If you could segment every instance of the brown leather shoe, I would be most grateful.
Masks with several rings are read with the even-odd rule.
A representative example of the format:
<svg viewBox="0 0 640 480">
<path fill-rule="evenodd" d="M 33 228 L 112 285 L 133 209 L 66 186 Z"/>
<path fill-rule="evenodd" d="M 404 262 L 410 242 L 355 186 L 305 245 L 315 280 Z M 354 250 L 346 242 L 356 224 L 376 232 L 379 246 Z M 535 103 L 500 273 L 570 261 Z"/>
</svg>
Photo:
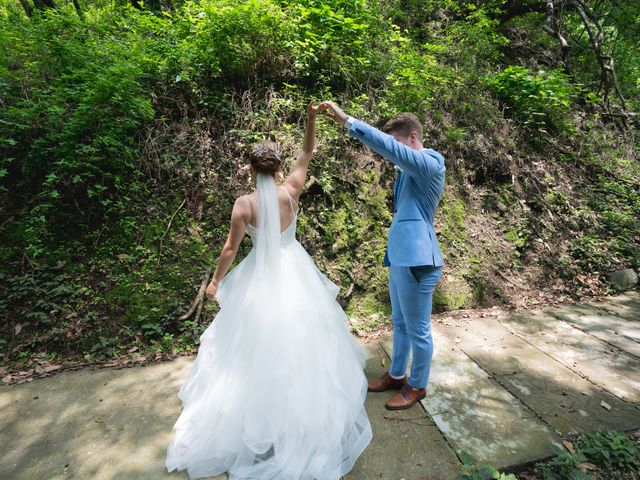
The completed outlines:
<svg viewBox="0 0 640 480">
<path fill-rule="evenodd" d="M 381 392 L 393 389 L 398 390 L 402 388 L 406 383 L 407 380 L 406 375 L 400 379 L 395 379 L 390 376 L 389 372 L 387 372 L 378 380 L 373 380 L 368 382 L 368 391 L 373 392 Z"/>
<path fill-rule="evenodd" d="M 405 384 L 399 392 L 385 404 L 385 408 L 389 410 L 398 410 L 407 409 L 413 406 L 417 402 L 426 397 L 426 389 L 424 388 L 414 390 L 409 384 Z"/>
</svg>

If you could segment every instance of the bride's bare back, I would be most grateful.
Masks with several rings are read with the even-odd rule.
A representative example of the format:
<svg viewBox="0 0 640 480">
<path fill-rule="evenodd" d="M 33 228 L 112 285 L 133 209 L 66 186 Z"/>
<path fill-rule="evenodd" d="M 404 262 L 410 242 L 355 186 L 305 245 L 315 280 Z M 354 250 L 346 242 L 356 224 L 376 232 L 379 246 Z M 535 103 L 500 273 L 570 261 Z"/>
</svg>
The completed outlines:
<svg viewBox="0 0 640 480">
<path fill-rule="evenodd" d="M 283 231 L 292 223 L 298 210 L 298 205 L 296 201 L 289 192 L 286 186 L 278 186 L 277 189 L 279 205 L 280 219 L 280 230 Z M 249 201 L 251 212 L 251 218 L 248 224 L 255 228 L 258 224 L 257 211 L 258 213 L 257 196 L 257 192 L 255 190 L 250 194 L 244 196 Z"/>
</svg>

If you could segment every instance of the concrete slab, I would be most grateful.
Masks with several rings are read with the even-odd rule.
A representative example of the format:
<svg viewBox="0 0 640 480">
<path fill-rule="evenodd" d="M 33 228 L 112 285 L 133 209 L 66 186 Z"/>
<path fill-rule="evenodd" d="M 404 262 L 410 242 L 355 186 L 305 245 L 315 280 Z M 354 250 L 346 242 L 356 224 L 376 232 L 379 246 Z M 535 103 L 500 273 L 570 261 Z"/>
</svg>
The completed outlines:
<svg viewBox="0 0 640 480">
<path fill-rule="evenodd" d="M 557 309 L 547 310 L 547 312 L 577 328 L 590 334 L 635 356 L 640 358 L 640 322 L 631 321 L 612 313 L 607 310 L 587 305 L 572 305 Z"/>
<path fill-rule="evenodd" d="M 587 303 L 586 305 L 604 309 L 621 317 L 628 321 L 640 322 L 640 291 L 631 291 L 618 295 L 604 298 L 600 300 Z"/>
<path fill-rule="evenodd" d="M 4 453 L 0 457 L 0 478 L 16 480 L 48 479 L 53 480 L 73 478 L 99 480 L 133 479 L 140 480 L 156 480 L 160 478 L 188 479 L 186 472 L 167 474 L 164 463 L 167 447 L 172 437 L 172 427 L 179 414 L 181 406 L 177 393 L 191 366 L 194 357 L 181 357 L 176 360 L 147 366 L 122 369 L 85 369 L 61 374 L 27 383 L 0 388 L 0 444 Z M 223 479 L 227 476 L 217 476 L 216 480 Z"/>
<path fill-rule="evenodd" d="M 538 310 L 500 319 L 501 323 L 514 333 L 569 368 L 622 399 L 631 402 L 640 402 L 640 359 L 575 328 L 544 311 Z"/>
<path fill-rule="evenodd" d="M 118 480 L 125 479 L 148 480 L 163 478 L 188 479 L 186 472 L 167 473 L 164 464 L 167 446 L 173 436 L 172 427 L 182 408 L 176 393 L 190 371 L 194 357 L 180 357 L 174 361 L 124 369 L 87 369 L 59 374 L 46 378 L 0 388 L 0 443 L 3 453 L 0 457 L 0 478 L 16 480 L 46 479 L 51 480 L 67 479 Z M 442 480 L 454 478 L 460 471 L 456 455 L 420 405 L 404 412 L 390 412 L 383 408 L 387 398 L 394 393 L 389 393 L 371 394 L 367 400 L 367 408 L 374 433 L 372 442 L 346 478 L 350 480 L 388 479 L 394 478 Z M 380 346 L 376 344 L 371 346 L 367 370 L 368 377 L 379 377 L 386 369 L 388 358 Z M 209 479 L 222 480 L 228 476 L 220 475 Z M 384 357 L 386 367 L 380 364 Z"/>
<path fill-rule="evenodd" d="M 400 411 L 387 411 L 384 407 L 385 402 L 397 392 L 368 393 L 366 407 L 373 431 L 373 439 L 345 480 L 399 479 L 424 480 L 450 480 L 460 474 L 460 465 L 455 454 L 441 434 L 419 404 L 408 410 Z M 389 367 L 389 358 L 379 344 L 369 345 L 369 357 L 366 368 L 367 378 L 379 378 Z"/>
<path fill-rule="evenodd" d="M 487 462 L 499 469 L 507 469 L 553 456 L 552 443 L 559 445 L 561 441 L 557 434 L 540 420 L 516 398 L 496 382 L 469 357 L 465 354 L 436 326 L 433 331 L 435 348 L 427 396 L 422 402 L 423 406 L 457 452 L 464 450 L 473 455 L 481 463 Z M 391 338 L 387 337 L 382 341 L 386 351 L 391 352 L 392 345 Z"/>
<path fill-rule="evenodd" d="M 623 401 L 585 379 L 525 341 L 513 334 L 495 319 L 475 319 L 463 327 L 439 327 L 440 331 L 450 339 L 458 340 L 460 348 L 511 393 L 562 435 L 594 431 L 600 428 L 623 430 L 640 428 L 640 410 L 633 405 Z M 610 411 L 601 406 L 602 400 L 611 407 Z"/>
<path fill-rule="evenodd" d="M 551 456 L 550 443 L 560 441 L 554 429 L 562 433 L 590 430 L 595 424 L 618 429 L 638 428 L 637 405 L 640 401 L 640 361 L 637 346 L 640 342 L 640 292 L 630 292 L 599 302 L 544 312 L 539 311 L 499 321 L 472 319 L 467 331 L 434 325 L 435 353 L 427 399 L 408 411 L 388 412 L 383 405 L 394 392 L 368 395 L 367 406 L 375 437 L 345 480 L 384 479 L 451 479 L 458 474 L 459 464 L 454 451 L 464 450 L 502 470 Z M 173 435 L 172 427 L 182 408 L 176 393 L 189 373 L 194 357 L 180 357 L 174 361 L 124 369 L 83 369 L 25 383 L 0 387 L 0 479 L 25 480 L 41 479 L 144 480 L 163 478 L 188 479 L 186 472 L 167 473 L 164 466 L 166 449 Z M 389 357 L 379 346 L 371 346 L 367 370 L 369 378 L 380 376 L 388 367 Z M 382 341 L 390 354 L 390 337 Z M 604 399 L 610 411 L 599 406 Z"/>
</svg>

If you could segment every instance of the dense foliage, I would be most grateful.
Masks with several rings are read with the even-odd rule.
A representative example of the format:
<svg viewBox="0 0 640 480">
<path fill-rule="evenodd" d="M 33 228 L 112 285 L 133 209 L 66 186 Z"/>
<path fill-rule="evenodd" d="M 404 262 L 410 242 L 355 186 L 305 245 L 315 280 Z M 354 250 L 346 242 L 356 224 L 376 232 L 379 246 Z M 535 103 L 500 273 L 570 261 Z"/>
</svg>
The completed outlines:
<svg viewBox="0 0 640 480">
<path fill-rule="evenodd" d="M 138 3 L 85 2 L 28 10 L 18 0 L 0 6 L 0 315 L 3 323 L 0 345 L 5 361 L 41 352 L 68 355 L 114 356 L 132 348 L 190 348 L 216 310 L 207 304 L 205 322 L 177 321 L 194 297 L 204 270 L 213 264 L 225 238 L 233 197 L 251 189 L 244 159 L 247 145 L 268 135 L 275 136 L 292 161 L 301 144 L 305 106 L 311 98 L 333 98 L 351 114 L 377 125 L 395 113 L 412 110 L 424 120 L 427 145 L 441 150 L 447 159 L 448 183 L 438 218 L 438 228 L 448 268 L 435 297 L 439 310 L 499 303 L 526 303 L 542 287 L 573 294 L 602 292 L 604 272 L 624 267 L 640 268 L 640 198 L 636 117 L 623 114 L 640 110 L 640 7 L 630 2 L 597 2 L 596 13 L 605 25 L 605 52 L 615 58 L 622 99 L 602 97 L 599 64 L 577 15 L 568 11 L 563 21 L 575 49 L 568 69 L 555 39 L 542 30 L 543 17 L 535 10 L 512 16 L 503 0 L 462 3 L 450 0 L 372 2 L 367 0 L 214 0 Z M 298 236 L 325 272 L 344 288 L 341 299 L 360 333 L 388 320 L 387 275 L 381 264 L 389 221 L 393 169 L 352 141 L 328 121 L 320 121 L 318 150 L 310 172 L 316 179 L 302 197 L 303 209 Z"/>
</svg>

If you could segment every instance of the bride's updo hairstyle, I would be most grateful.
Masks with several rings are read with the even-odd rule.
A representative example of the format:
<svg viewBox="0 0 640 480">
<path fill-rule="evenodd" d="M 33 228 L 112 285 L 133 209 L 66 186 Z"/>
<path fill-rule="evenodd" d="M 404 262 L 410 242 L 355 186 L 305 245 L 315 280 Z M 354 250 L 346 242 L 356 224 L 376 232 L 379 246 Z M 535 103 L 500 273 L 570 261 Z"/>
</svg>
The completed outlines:
<svg viewBox="0 0 640 480">
<path fill-rule="evenodd" d="M 256 172 L 261 173 L 266 173 L 274 176 L 281 164 L 281 156 L 276 143 L 271 141 L 266 140 L 255 143 L 252 147 L 249 156 L 251 165 L 255 168 Z"/>
</svg>

